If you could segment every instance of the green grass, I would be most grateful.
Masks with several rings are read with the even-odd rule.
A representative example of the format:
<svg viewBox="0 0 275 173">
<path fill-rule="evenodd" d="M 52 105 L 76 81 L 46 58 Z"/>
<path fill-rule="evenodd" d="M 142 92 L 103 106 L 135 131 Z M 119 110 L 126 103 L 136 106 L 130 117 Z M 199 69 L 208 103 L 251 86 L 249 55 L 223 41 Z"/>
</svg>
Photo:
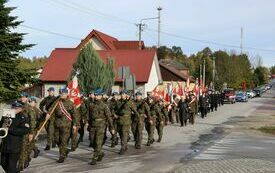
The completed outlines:
<svg viewBox="0 0 275 173">
<path fill-rule="evenodd" d="M 265 126 L 258 129 L 259 130 L 262 132 L 275 135 L 275 126 Z"/>
</svg>

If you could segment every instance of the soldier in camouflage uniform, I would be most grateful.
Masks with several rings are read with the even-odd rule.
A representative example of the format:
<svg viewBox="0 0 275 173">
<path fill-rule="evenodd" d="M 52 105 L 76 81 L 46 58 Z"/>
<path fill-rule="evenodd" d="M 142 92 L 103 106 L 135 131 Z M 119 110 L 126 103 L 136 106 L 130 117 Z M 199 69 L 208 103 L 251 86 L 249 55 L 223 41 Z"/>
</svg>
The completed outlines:
<svg viewBox="0 0 275 173">
<path fill-rule="evenodd" d="M 29 166 L 30 158 L 28 157 L 28 153 L 29 137 L 29 133 L 23 137 L 23 140 L 20 154 L 18 166 L 19 170 L 21 171 Z M 21 92 L 21 98 L 19 100 L 20 103 L 22 103 L 23 107 L 22 113 L 25 118 L 28 119 L 28 124 L 30 124 L 31 120 L 30 121 L 31 115 L 31 108 L 29 104 L 28 105 L 29 98 L 27 97 L 29 97 L 27 93 L 23 92 L 22 94 Z"/>
<path fill-rule="evenodd" d="M 156 121 L 157 115 L 161 114 L 160 113 L 160 110 L 157 105 L 156 102 L 156 98 L 155 98 L 151 96 L 152 97 L 148 97 L 148 104 L 150 107 L 150 113 L 151 117 L 150 121 L 147 121 L 145 125 L 145 127 L 148 133 L 148 139 L 147 146 L 149 146 L 154 143 L 155 139 L 154 141 L 154 131 L 156 127 Z"/>
<path fill-rule="evenodd" d="M 193 125 L 195 122 L 195 116 L 197 113 L 197 101 L 195 95 L 191 93 L 189 96 L 190 97 L 189 101 L 188 105 L 189 103 L 190 111 L 190 117 L 189 122 Z"/>
<path fill-rule="evenodd" d="M 69 100 L 68 95 L 68 90 L 66 89 L 60 89 L 60 100 L 59 98 L 49 110 L 54 109 L 54 111 L 52 115 L 47 114 L 46 119 L 52 118 L 50 119 L 54 122 L 55 132 L 55 142 L 58 144 L 60 156 L 58 161 L 57 159 L 57 163 L 62 163 L 64 162 L 66 157 L 67 157 L 68 151 L 67 147 L 69 138 L 70 136 L 71 129 L 72 127 L 75 133 L 76 131 L 76 123 L 74 118 L 76 113 L 75 107 L 73 102 Z M 54 107 L 56 103 L 57 105 L 58 106 Z"/>
<path fill-rule="evenodd" d="M 165 124 L 164 124 L 167 117 L 168 117 L 168 113 L 164 104 L 164 102 L 165 101 L 161 100 L 159 101 L 159 105 L 156 106 L 159 107 L 155 109 L 161 109 L 159 110 L 160 112 L 161 113 L 155 112 L 157 113 L 156 116 L 157 114 L 156 123 L 156 127 L 158 134 L 159 138 L 158 138 L 157 142 L 161 142 L 163 134 L 163 129 Z"/>
<path fill-rule="evenodd" d="M 116 147 L 114 146 L 118 145 L 117 127 L 117 118 L 118 120 L 117 110 L 119 103 L 119 101 L 121 98 L 118 92 L 114 92 L 113 94 L 113 98 L 109 101 L 109 108 L 111 112 L 112 116 L 113 124 L 115 132 L 114 133 L 112 136 L 112 137 L 111 141 L 112 139 L 111 147 Z"/>
<path fill-rule="evenodd" d="M 102 151 L 102 147 L 104 138 L 105 128 L 108 124 L 110 130 L 113 135 L 114 131 L 111 117 L 111 113 L 107 105 L 103 102 L 102 97 L 104 93 L 102 89 L 99 89 L 95 91 L 95 101 L 89 105 L 89 116 L 90 132 L 93 143 L 94 152 L 92 160 L 90 164 L 95 165 L 97 161 L 102 161 L 104 154 Z"/>
<path fill-rule="evenodd" d="M 91 91 L 89 94 L 89 96 L 87 100 L 85 102 L 87 110 L 88 112 L 89 108 L 89 105 L 93 103 L 95 100 L 95 96 L 94 91 Z M 89 133 L 89 138 L 90 142 L 89 147 L 93 147 L 92 134 L 89 132 L 91 132 L 90 129 L 91 125 L 88 120 L 88 128 L 87 129 Z M 88 117 L 88 113 L 87 111 L 87 115 Z"/>
<path fill-rule="evenodd" d="M 87 101 L 83 96 L 81 99 L 81 104 L 79 108 L 80 120 L 80 126 L 78 130 L 79 136 L 78 143 L 83 142 L 83 139 L 85 130 L 85 126 L 87 122 L 88 114 L 86 103 Z"/>
<path fill-rule="evenodd" d="M 77 109 L 76 107 L 76 111 L 74 115 L 74 122 L 72 122 L 71 135 L 71 147 L 70 151 L 72 152 L 76 150 L 78 146 L 78 131 L 80 127 L 81 114 L 80 113 L 80 105 Z M 77 130 L 73 129 L 73 123 L 75 123 L 76 129 Z"/>
<path fill-rule="evenodd" d="M 52 87 L 51 86 L 48 90 L 48 93 L 49 95 L 43 99 L 40 103 L 39 107 L 42 112 L 43 110 L 44 115 L 46 116 L 46 115 L 49 111 L 50 108 L 56 100 L 58 98 L 54 96 L 54 91 L 56 90 Z M 55 143 L 53 142 L 54 136 L 54 124 L 51 119 L 46 123 L 45 127 L 47 134 L 47 144 L 45 148 L 45 150 L 50 150 L 52 144 L 53 149 L 55 147 Z"/>
<path fill-rule="evenodd" d="M 140 150 L 143 137 L 144 122 L 146 118 L 147 118 L 149 122 L 151 118 L 150 115 L 150 109 L 148 105 L 142 98 L 142 94 L 141 92 L 137 92 L 136 94 L 136 98 L 135 103 L 137 110 L 139 114 L 139 117 L 135 117 L 132 121 L 132 131 L 134 136 L 135 144 L 135 148 Z"/>
<path fill-rule="evenodd" d="M 36 104 L 37 102 L 35 97 L 31 97 L 29 102 L 30 102 L 31 109 L 30 116 L 31 114 L 30 121 L 30 127 L 29 142 L 30 140 L 28 151 L 28 155 L 30 158 L 31 151 L 34 151 L 34 158 L 37 158 L 40 152 L 40 151 L 35 144 L 36 142 L 36 140 L 34 138 L 36 134 L 38 125 L 39 123 L 40 117 L 42 112 L 36 107 Z"/>
<path fill-rule="evenodd" d="M 121 141 L 121 149 L 119 153 L 120 154 L 124 154 L 127 150 L 128 149 L 127 144 L 130 130 L 131 122 L 131 116 L 139 116 L 137 111 L 132 101 L 131 101 L 127 99 L 128 95 L 128 92 L 124 90 L 124 91 L 121 92 L 121 99 L 118 111 L 118 121 L 117 128 Z"/>
</svg>

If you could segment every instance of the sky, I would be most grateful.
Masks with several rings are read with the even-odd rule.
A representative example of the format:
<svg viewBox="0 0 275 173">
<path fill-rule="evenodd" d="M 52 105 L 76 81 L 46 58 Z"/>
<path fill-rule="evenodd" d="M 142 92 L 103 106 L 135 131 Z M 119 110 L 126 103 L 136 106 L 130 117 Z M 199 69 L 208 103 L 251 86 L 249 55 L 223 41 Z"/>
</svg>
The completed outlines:
<svg viewBox="0 0 275 173">
<path fill-rule="evenodd" d="M 59 47 L 74 47 L 91 31 L 95 29 L 113 36 L 121 40 L 138 40 L 138 30 L 135 24 L 139 23 L 141 19 L 151 17 L 157 17 L 157 7 L 161 6 L 163 9 L 161 12 L 161 31 L 160 44 L 171 47 L 172 45 L 180 46 L 185 54 L 189 55 L 197 52 L 208 46 L 213 50 L 223 50 L 239 52 L 241 27 L 243 30 L 243 52 L 247 53 L 252 57 L 261 56 L 263 60 L 263 65 L 270 67 L 275 64 L 275 0 L 269 0 L 172 0 L 107 0 L 103 1 L 87 0 L 9 0 L 8 6 L 18 7 L 11 14 L 18 16 L 18 20 L 24 21 L 23 26 L 19 26 L 16 30 L 20 32 L 28 33 L 25 37 L 24 43 L 33 43 L 37 45 L 22 54 L 24 57 L 44 56 L 49 56 L 53 49 Z M 157 20 L 149 20 L 144 22 L 146 25 L 142 34 L 142 38 L 147 46 L 157 45 Z M 45 31 L 66 35 L 65 37 L 35 30 L 27 27 L 39 29 Z"/>
</svg>

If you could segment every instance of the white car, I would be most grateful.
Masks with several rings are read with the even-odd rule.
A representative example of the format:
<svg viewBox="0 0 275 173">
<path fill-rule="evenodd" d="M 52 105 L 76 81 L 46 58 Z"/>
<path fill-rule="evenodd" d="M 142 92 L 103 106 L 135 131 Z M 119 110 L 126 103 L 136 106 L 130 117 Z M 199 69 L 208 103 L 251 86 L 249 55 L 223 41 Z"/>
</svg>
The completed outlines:
<svg viewBox="0 0 275 173">
<path fill-rule="evenodd" d="M 252 90 L 247 90 L 246 93 L 249 98 L 254 98 L 256 95 L 256 93 Z"/>
</svg>

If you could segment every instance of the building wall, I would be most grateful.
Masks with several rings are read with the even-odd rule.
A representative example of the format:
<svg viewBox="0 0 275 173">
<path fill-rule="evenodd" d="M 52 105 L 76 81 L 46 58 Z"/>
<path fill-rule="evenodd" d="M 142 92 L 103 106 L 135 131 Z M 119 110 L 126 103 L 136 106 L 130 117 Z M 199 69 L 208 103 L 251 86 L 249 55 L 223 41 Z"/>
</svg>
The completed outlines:
<svg viewBox="0 0 275 173">
<path fill-rule="evenodd" d="M 56 96 L 59 95 L 59 89 L 62 88 L 66 87 L 65 83 L 44 83 L 42 91 L 42 97 L 46 97 L 48 96 L 48 92 L 47 91 L 50 87 L 54 87 L 55 89 L 55 94 Z"/>
<path fill-rule="evenodd" d="M 149 82 L 145 84 L 144 88 L 144 92 L 145 96 L 147 96 L 147 92 L 153 91 L 156 86 L 158 86 L 158 84 L 162 82 L 162 79 L 159 66 L 159 64 L 156 54 L 152 65 L 152 66 L 148 81 Z"/>
<path fill-rule="evenodd" d="M 99 40 L 94 37 L 92 37 L 89 41 L 90 44 L 91 42 L 95 50 L 105 50 L 105 48 L 101 43 Z"/>
</svg>

